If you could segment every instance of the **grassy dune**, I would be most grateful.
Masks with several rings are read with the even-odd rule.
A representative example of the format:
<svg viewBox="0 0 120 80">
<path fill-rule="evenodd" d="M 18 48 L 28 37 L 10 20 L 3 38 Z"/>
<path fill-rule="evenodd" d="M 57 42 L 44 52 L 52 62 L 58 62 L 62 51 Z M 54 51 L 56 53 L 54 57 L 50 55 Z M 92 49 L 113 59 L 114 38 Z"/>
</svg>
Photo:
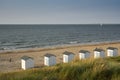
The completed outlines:
<svg viewBox="0 0 120 80">
<path fill-rule="evenodd" d="M 77 59 L 69 63 L 63 64 L 65 63 L 55 65 L 55 66 L 48 67 L 44 67 L 39 69 L 31 69 L 23 71 L 17 72 L 1 73 L 0 74 L 0 80 L 120 80 L 120 55 L 119 57 L 115 57 L 100 59 L 91 59 L 81 60 L 77 60 Z"/>
</svg>

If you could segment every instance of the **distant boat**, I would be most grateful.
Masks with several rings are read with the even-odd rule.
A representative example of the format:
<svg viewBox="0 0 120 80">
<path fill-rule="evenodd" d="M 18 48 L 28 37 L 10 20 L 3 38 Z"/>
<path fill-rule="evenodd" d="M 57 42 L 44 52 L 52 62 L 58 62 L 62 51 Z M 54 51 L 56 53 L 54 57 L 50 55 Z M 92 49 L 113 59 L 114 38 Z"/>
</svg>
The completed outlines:
<svg viewBox="0 0 120 80">
<path fill-rule="evenodd" d="M 103 25 L 104 24 L 100 24 L 101 28 Z"/>
</svg>

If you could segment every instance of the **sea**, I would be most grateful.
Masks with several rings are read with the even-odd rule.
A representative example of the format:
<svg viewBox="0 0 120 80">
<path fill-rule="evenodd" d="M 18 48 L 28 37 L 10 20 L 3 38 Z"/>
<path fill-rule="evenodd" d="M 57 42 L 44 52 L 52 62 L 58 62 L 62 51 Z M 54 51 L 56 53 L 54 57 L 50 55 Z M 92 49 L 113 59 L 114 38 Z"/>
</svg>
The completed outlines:
<svg viewBox="0 0 120 80">
<path fill-rule="evenodd" d="M 67 45 L 79 44 L 94 43 L 105 42 L 120 41 L 120 24 L 85 24 L 55 24 L 33 25 L 17 25 L 13 24 L 15 25 L 0 25 L 0 51 L 9 50 L 29 49 L 34 48 L 40 48 L 56 46 Z"/>
</svg>

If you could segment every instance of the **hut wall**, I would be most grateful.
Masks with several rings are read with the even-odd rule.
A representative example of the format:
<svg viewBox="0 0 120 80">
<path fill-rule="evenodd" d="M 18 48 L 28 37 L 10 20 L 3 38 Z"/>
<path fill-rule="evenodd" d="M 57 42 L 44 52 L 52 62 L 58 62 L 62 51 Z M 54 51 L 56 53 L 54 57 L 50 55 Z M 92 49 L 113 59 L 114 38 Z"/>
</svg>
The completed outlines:
<svg viewBox="0 0 120 80">
<path fill-rule="evenodd" d="M 103 58 L 104 56 L 104 51 L 94 51 L 94 58 Z"/>
<path fill-rule="evenodd" d="M 21 64 L 23 69 L 25 70 L 31 68 L 35 67 L 34 66 L 34 61 L 31 59 L 27 59 L 29 60 L 21 60 L 22 64 Z"/>
<path fill-rule="evenodd" d="M 112 56 L 117 56 L 118 52 L 117 49 L 111 50 L 112 49 L 108 49 L 107 52 L 107 56 L 114 57 Z"/>
</svg>

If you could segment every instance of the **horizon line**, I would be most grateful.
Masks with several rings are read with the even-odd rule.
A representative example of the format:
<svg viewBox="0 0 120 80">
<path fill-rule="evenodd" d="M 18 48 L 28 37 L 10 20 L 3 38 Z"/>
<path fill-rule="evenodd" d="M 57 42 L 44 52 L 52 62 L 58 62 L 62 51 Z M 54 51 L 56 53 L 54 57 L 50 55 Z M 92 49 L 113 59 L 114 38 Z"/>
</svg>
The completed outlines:
<svg viewBox="0 0 120 80">
<path fill-rule="evenodd" d="M 92 23 L 80 24 L 73 24 L 69 23 L 71 24 L 0 24 L 1 25 L 102 25 L 100 24 L 105 25 L 110 25 L 108 24 L 115 25 L 120 25 L 120 23 Z"/>
</svg>

